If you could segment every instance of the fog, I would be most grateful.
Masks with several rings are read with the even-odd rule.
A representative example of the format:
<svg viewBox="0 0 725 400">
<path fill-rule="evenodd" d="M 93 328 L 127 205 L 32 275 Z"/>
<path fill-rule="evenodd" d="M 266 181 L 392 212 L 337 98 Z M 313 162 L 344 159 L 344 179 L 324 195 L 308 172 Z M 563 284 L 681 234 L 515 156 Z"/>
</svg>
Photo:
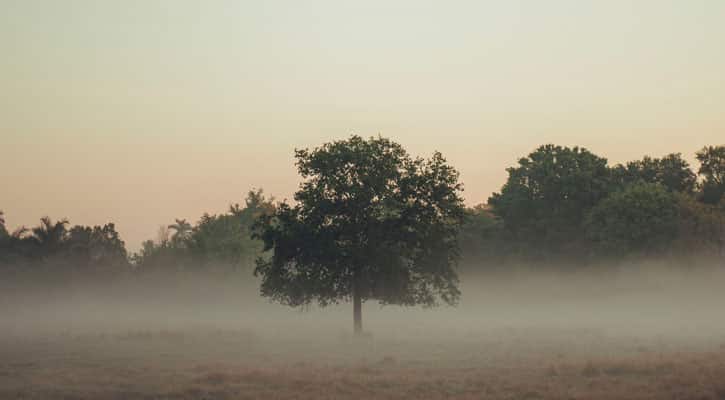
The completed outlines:
<svg viewBox="0 0 725 400">
<path fill-rule="evenodd" d="M 725 297 L 725 267 L 714 260 L 685 268 L 644 262 L 610 266 L 592 266 L 580 269 L 518 266 L 494 271 L 476 272 L 476 265 L 468 264 L 460 276 L 461 299 L 457 306 L 421 307 L 382 306 L 372 301 L 365 302 L 363 309 L 364 329 L 369 340 L 411 337 L 433 341 L 440 340 L 449 341 L 479 333 L 507 329 L 520 329 L 532 332 L 550 330 L 593 330 L 613 337 L 634 335 L 682 340 L 716 337 L 725 333 L 725 324 L 721 312 Z M 211 274 L 184 273 L 160 276 L 129 276 L 99 280 L 81 275 L 54 280 L 49 278 L 39 281 L 32 278 L 3 280 L 1 313 L 4 335 L 19 336 L 46 334 L 106 334 L 137 331 L 244 330 L 267 338 L 294 339 L 302 342 L 329 341 L 330 337 L 351 335 L 352 306 L 345 302 L 323 308 L 315 305 L 297 309 L 274 303 L 259 296 L 257 279 L 248 271 Z"/>
<path fill-rule="evenodd" d="M 259 297 L 256 279 L 246 271 L 211 274 L 182 273 L 155 277 L 135 275 L 102 280 L 84 276 L 41 281 L 31 276 L 2 281 L 0 360 L 0 398 L 36 394 L 26 398 L 163 398 L 325 398 L 439 398 L 455 395 L 474 398 L 481 393 L 517 398 L 531 392 L 544 399 L 579 393 L 588 396 L 634 390 L 630 385 L 656 385 L 638 390 L 673 390 L 664 382 L 693 378 L 700 393 L 719 393 L 717 374 L 722 371 L 725 330 L 721 309 L 724 299 L 725 268 L 713 260 L 684 268 L 644 262 L 626 265 L 589 267 L 581 269 L 521 266 L 474 272 L 482 267 L 470 263 L 460 272 L 462 296 L 458 305 L 431 308 L 386 306 L 367 301 L 363 307 L 364 335 L 352 335 L 352 305 L 344 303 L 323 308 L 315 306 L 297 310 Z"/>
</svg>

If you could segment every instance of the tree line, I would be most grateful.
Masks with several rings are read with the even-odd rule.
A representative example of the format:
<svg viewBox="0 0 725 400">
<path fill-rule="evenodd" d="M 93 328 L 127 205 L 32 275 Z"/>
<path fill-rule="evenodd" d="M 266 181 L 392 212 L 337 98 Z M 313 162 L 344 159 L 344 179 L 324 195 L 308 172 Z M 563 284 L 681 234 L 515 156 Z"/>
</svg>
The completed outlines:
<svg viewBox="0 0 725 400">
<path fill-rule="evenodd" d="M 267 199 L 261 189 L 248 192 L 244 205 L 232 204 L 224 214 L 204 214 L 194 226 L 185 219 L 176 219 L 173 224 L 161 226 L 155 240 L 145 240 L 137 253 L 129 254 L 123 241 L 117 231 L 114 223 L 94 227 L 77 225 L 71 227 L 67 219 L 53 220 L 48 217 L 41 218 L 39 226 L 30 228 L 22 226 L 10 232 L 5 225 L 4 213 L 0 210 L 0 267 L 17 269 L 45 269 L 60 272 L 66 271 L 89 272 L 154 272 L 180 270 L 203 270 L 212 268 L 241 269 L 252 264 L 262 247 L 261 242 L 250 237 L 250 227 L 260 214 L 274 209 L 273 199 Z"/>
<path fill-rule="evenodd" d="M 440 303 L 456 304 L 460 295 L 457 266 L 462 259 L 477 269 L 520 262 L 577 266 L 642 257 L 652 258 L 717 257 L 722 261 L 725 249 L 725 146 L 708 146 L 697 152 L 697 172 L 677 153 L 610 166 L 607 160 L 583 148 L 543 145 L 508 168 L 507 182 L 483 204 L 469 209 L 464 206 L 458 171 L 437 151 L 429 158 L 413 157 L 400 145 L 384 137 L 351 137 L 295 152 L 297 170 L 302 180 L 291 204 L 266 198 L 261 190 L 249 192 L 244 205 L 233 204 L 225 214 L 204 214 L 195 225 L 181 218 L 159 230 L 157 239 L 144 242 L 140 251 L 129 257 L 114 225 L 68 227 L 68 221 L 43 218 L 37 227 L 7 232 L 4 219 L 0 218 L 0 264 L 21 269 L 40 266 L 61 272 L 78 271 L 150 272 L 236 270 L 254 265 L 253 274 L 260 278 L 260 295 L 291 306 L 326 305 L 350 300 L 353 304 L 354 333 L 362 332 L 362 303 L 372 300 L 384 304 L 435 306 Z"/>
<path fill-rule="evenodd" d="M 494 262 L 514 259 L 523 261 L 584 264 L 595 261 L 607 261 L 646 257 L 723 256 L 725 251 L 725 146 L 706 146 L 695 154 L 700 166 L 695 172 L 678 152 L 658 158 L 646 157 L 640 160 L 609 166 L 607 160 L 583 148 L 544 145 L 519 160 L 516 166 L 507 169 L 508 179 L 499 192 L 492 194 L 487 203 L 468 210 L 469 218 L 462 231 L 462 245 L 467 253 Z"/>
<path fill-rule="evenodd" d="M 695 154 L 699 166 L 694 170 L 678 152 L 657 158 L 646 156 L 640 160 L 609 166 L 607 159 L 579 147 L 542 145 L 507 169 L 508 177 L 501 189 L 480 205 L 463 209 L 460 226 L 456 228 L 456 246 L 464 259 L 479 268 L 502 266 L 512 262 L 584 264 L 600 260 L 618 260 L 635 257 L 706 255 L 724 257 L 725 251 L 725 146 L 706 146 Z M 144 241 L 139 252 L 130 255 L 113 223 L 96 226 L 71 225 L 67 219 L 54 220 L 44 216 L 36 227 L 9 229 L 0 210 L 0 269 L 48 268 L 58 271 L 144 272 L 150 271 L 226 269 L 248 271 L 271 240 L 270 233 L 253 235 L 253 226 L 276 215 L 275 226 L 294 220 L 291 215 L 303 211 L 265 196 L 262 190 L 249 191 L 243 204 L 232 204 L 226 212 L 219 214 L 204 214 L 195 224 L 181 218 L 159 229 L 156 239 Z M 369 180 L 355 186 L 342 175 L 325 183 L 338 185 L 337 190 L 368 191 L 387 188 L 393 176 L 406 168 L 422 168 L 420 159 L 410 159 L 400 146 L 381 138 L 366 140 L 355 137 L 323 152 L 298 153 L 302 175 L 329 174 L 333 176 L 351 165 L 349 158 L 357 154 L 380 152 L 378 160 L 398 151 L 395 163 L 366 165 Z M 334 204 L 319 187 L 309 186 L 295 198 L 297 203 L 313 205 L 328 218 L 361 218 L 359 212 L 371 212 L 362 204 L 342 209 L 323 209 Z M 365 256 L 379 263 L 393 258 L 388 252 L 402 250 L 378 248 Z M 418 208 L 408 212 L 418 216 L 435 215 L 418 199 Z M 312 236 L 303 245 L 318 251 L 323 244 L 309 241 L 330 239 Z M 438 154 L 438 172 L 428 172 L 441 179 L 445 161 Z M 425 245 L 432 248 L 442 243 L 431 238 Z M 371 204 L 375 199 L 362 196 Z"/>
</svg>

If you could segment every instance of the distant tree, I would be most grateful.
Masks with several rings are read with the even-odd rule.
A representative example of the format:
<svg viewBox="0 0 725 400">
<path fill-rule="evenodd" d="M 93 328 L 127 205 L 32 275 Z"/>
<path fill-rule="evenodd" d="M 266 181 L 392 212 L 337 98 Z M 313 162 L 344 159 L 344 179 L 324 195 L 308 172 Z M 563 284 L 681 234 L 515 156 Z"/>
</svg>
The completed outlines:
<svg viewBox="0 0 725 400">
<path fill-rule="evenodd" d="M 521 248 L 541 255 L 554 254 L 560 255 L 578 247 L 583 235 L 583 218 L 589 210 L 608 194 L 612 186 L 610 170 L 607 165 L 607 160 L 579 147 L 569 148 L 549 144 L 542 146 L 518 161 L 518 166 L 507 169 L 508 178 L 500 193 L 493 193 L 488 202 L 494 214 L 500 217 L 504 224 L 504 228 L 515 242 L 521 244 Z"/>
<path fill-rule="evenodd" d="M 350 139 L 331 142 L 314 149 L 296 150 L 297 168 L 304 180 L 294 197 L 297 204 L 280 203 L 273 214 L 264 214 L 260 217 L 255 236 L 261 239 L 271 256 L 258 259 L 255 274 L 262 277 L 261 294 L 291 306 L 300 306 L 316 301 L 322 306 L 342 300 L 353 300 L 354 331 L 359 334 L 362 329 L 362 301 L 377 300 L 382 304 L 421 305 L 432 306 L 439 300 L 452 305 L 459 299 L 458 281 L 454 266 L 459 256 L 457 238 L 464 215 L 457 170 L 448 165 L 440 153 L 436 153 L 429 159 L 411 158 L 400 145 L 382 137 L 366 139 L 353 135 Z"/>
<path fill-rule="evenodd" d="M 117 232 L 113 223 L 109 223 L 102 226 L 94 226 L 91 239 L 91 260 L 94 264 L 111 266 L 112 267 L 128 265 L 128 255 L 125 247 L 125 243 L 121 238 L 119 233 Z"/>
<path fill-rule="evenodd" d="M 466 218 L 460 229 L 459 240 L 462 257 L 463 266 L 480 265 L 489 262 L 497 263 L 501 261 L 513 251 L 510 241 L 505 237 L 501 220 L 492 213 L 489 206 L 485 204 L 480 204 L 474 207 L 466 209 Z"/>
<path fill-rule="evenodd" d="M 170 230 L 168 226 L 160 225 L 157 231 L 156 244 L 160 246 L 165 247 L 170 246 L 170 236 L 171 238 Z"/>
<path fill-rule="evenodd" d="M 167 225 L 162 225 L 158 228 L 156 240 L 147 240 L 143 242 L 140 251 L 131 256 L 131 261 L 135 269 L 140 272 L 157 272 L 161 271 L 165 272 L 182 269 L 191 261 L 187 249 L 174 246 L 170 238 L 170 230 Z"/>
<path fill-rule="evenodd" d="M 22 226 L 17 228 L 10 234 L 4 236 L 0 236 L 0 265 L 18 265 L 29 261 L 30 257 L 34 255 L 34 251 L 37 251 L 36 246 L 27 235 L 29 231 L 26 227 Z"/>
<path fill-rule="evenodd" d="M 662 185 L 649 183 L 636 183 L 610 195 L 593 208 L 586 218 L 586 229 L 587 237 L 593 242 L 598 253 L 607 255 L 618 256 L 633 254 L 649 254 L 665 251 L 678 235 L 679 209 L 675 196 Z"/>
<path fill-rule="evenodd" d="M 54 254 L 60 251 L 67 236 L 67 230 L 68 220 L 64 218 L 54 223 L 48 216 L 41 218 L 41 224 L 31 229 L 32 238 L 38 248 L 40 257 L 46 257 Z"/>
<path fill-rule="evenodd" d="M 678 195 L 677 199 L 679 210 L 679 231 L 676 250 L 681 253 L 705 256 L 717 255 L 725 256 L 725 207 L 716 205 L 707 204 L 697 200 L 693 196 L 685 195 Z"/>
<path fill-rule="evenodd" d="M 629 162 L 624 166 L 618 165 L 613 168 L 615 177 L 619 177 L 619 183 L 623 186 L 638 182 L 660 184 L 672 192 L 678 192 L 690 194 L 694 192 L 696 185 L 696 175 L 690 168 L 689 164 L 682 157 L 680 153 L 673 153 L 660 158 L 653 158 L 646 156 L 641 160 Z"/>
<path fill-rule="evenodd" d="M 241 223 L 247 226 L 252 226 L 256 220 L 261 214 L 270 213 L 274 211 L 274 197 L 267 198 L 264 194 L 263 189 L 257 189 L 255 190 L 250 190 L 247 194 L 244 207 L 242 207 L 237 203 L 229 206 L 229 214 L 233 215 L 241 219 Z"/>
<path fill-rule="evenodd" d="M 69 230 L 67 242 L 68 251 L 71 258 L 76 266 L 82 266 L 96 269 L 103 268 L 112 268 L 127 267 L 128 263 L 127 254 L 124 241 L 122 240 L 113 223 L 92 227 L 76 225 Z"/>
<path fill-rule="evenodd" d="M 228 212 L 216 215 L 205 213 L 194 226 L 184 219 L 176 219 L 174 224 L 160 227 L 155 241 L 143 241 L 141 250 L 132 256 L 131 260 L 136 269 L 145 271 L 202 269 L 212 267 L 238 269 L 252 265 L 262 249 L 262 243 L 258 240 L 250 237 L 250 230 L 258 215 L 274 211 L 273 200 L 265 197 L 262 189 L 249 191 L 243 206 L 238 203 L 230 205 Z"/>
<path fill-rule="evenodd" d="M 725 144 L 718 146 L 707 146 L 696 153 L 696 157 L 700 163 L 700 167 L 697 173 L 703 178 L 702 187 L 702 199 L 705 203 L 712 204 L 717 204 L 722 200 L 725 193 Z"/>
<path fill-rule="evenodd" d="M 192 234 L 192 225 L 184 219 L 175 219 L 175 223 L 168 226 L 168 229 L 175 231 L 171 237 L 171 244 L 176 247 L 185 247 Z"/>
<path fill-rule="evenodd" d="M 147 240 L 142 242 L 140 250 L 132 255 L 131 258 L 132 265 L 138 270 L 144 271 L 150 268 L 150 266 L 154 264 L 153 262 L 155 257 L 157 253 L 157 246 L 153 240 Z"/>
<path fill-rule="evenodd" d="M 236 269 L 251 266 L 262 250 L 262 243 L 258 240 L 250 237 L 250 230 L 256 218 L 263 214 L 274 212 L 273 199 L 268 199 L 264 196 L 263 191 L 259 190 L 249 191 L 243 207 L 237 203 L 230 206 L 228 213 L 217 215 L 204 214 L 198 223 L 194 228 L 189 241 L 189 248 L 201 264 L 224 266 Z"/>
</svg>

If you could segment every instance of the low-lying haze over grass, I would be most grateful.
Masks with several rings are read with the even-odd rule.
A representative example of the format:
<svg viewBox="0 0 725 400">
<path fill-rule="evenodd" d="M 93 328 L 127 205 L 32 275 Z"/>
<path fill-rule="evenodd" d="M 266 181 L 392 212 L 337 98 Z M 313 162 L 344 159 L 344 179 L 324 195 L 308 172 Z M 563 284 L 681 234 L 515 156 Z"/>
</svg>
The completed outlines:
<svg viewBox="0 0 725 400">
<path fill-rule="evenodd" d="M 3 282 L 0 315 L 4 326 L 0 339 L 0 397 L 49 399 L 164 398 L 176 399 L 289 398 L 481 398 L 612 398 L 636 392 L 666 399 L 680 393 L 718 400 L 725 388 L 717 378 L 725 368 L 725 322 L 721 317 L 725 272 L 719 264 L 703 264 L 684 269 L 641 263 L 606 269 L 538 270 L 521 267 L 505 271 L 462 275 L 462 295 L 459 306 L 428 309 L 381 306 L 371 302 L 364 304 L 365 334 L 355 338 L 350 328 L 350 304 L 321 308 L 291 309 L 259 298 L 255 280 L 244 274 L 167 276 L 153 283 L 132 278 L 97 282 L 81 277 L 63 282 Z"/>
</svg>

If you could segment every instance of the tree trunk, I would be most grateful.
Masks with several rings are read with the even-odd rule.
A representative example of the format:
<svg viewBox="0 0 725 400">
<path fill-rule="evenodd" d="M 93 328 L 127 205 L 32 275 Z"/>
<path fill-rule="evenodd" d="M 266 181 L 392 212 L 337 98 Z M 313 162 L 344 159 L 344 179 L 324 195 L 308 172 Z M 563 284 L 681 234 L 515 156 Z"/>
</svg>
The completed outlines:
<svg viewBox="0 0 725 400">
<path fill-rule="evenodd" d="M 356 281 L 353 286 L 353 307 L 354 329 L 354 334 L 359 336 L 362 332 L 362 301 L 359 288 Z"/>
</svg>

